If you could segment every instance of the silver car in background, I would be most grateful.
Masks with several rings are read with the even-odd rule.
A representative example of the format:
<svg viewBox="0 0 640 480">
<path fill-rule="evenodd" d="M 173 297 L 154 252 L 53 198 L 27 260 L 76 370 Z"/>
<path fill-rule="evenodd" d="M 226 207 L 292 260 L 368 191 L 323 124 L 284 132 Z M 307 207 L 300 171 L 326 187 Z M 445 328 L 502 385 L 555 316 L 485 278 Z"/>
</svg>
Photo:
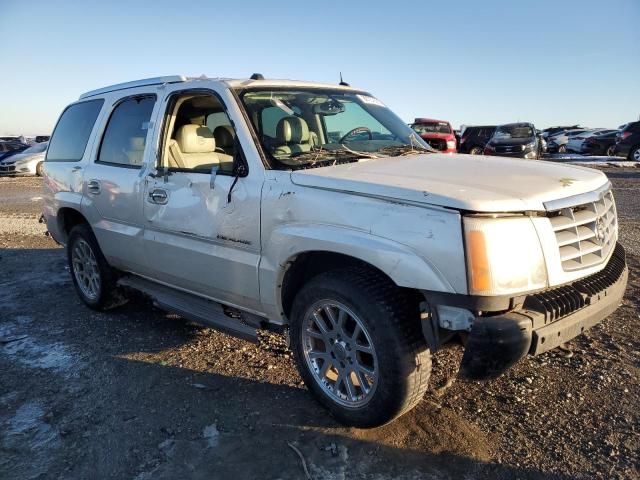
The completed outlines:
<svg viewBox="0 0 640 480">
<path fill-rule="evenodd" d="M 13 174 L 42 176 L 42 167 L 49 141 L 48 142 L 37 143 L 18 154 L 12 156 L 3 161 L 0 161 L 0 175 Z"/>
</svg>

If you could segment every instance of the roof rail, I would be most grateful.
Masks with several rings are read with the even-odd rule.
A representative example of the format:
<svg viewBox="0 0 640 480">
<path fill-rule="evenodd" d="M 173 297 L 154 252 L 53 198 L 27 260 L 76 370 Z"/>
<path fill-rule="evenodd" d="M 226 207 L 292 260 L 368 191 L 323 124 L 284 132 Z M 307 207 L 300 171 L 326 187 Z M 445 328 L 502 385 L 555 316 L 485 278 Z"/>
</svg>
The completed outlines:
<svg viewBox="0 0 640 480">
<path fill-rule="evenodd" d="M 137 87 L 152 85 L 158 85 L 168 83 L 174 83 L 183 82 L 188 80 L 187 76 L 173 75 L 169 76 L 156 77 L 128 82 L 113 85 L 90 91 L 82 94 L 79 98 L 82 99 L 114 91 Z"/>
</svg>

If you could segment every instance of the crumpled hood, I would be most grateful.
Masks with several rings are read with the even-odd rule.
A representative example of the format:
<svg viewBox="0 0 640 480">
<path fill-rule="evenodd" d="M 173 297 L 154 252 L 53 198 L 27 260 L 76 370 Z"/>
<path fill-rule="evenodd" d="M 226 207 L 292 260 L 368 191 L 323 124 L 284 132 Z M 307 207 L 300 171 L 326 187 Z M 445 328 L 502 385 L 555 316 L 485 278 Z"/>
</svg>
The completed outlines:
<svg viewBox="0 0 640 480">
<path fill-rule="evenodd" d="M 290 175 L 294 184 L 395 200 L 401 200 L 479 212 L 516 212 L 528 210 L 543 211 L 545 202 L 596 190 L 608 181 L 602 172 L 587 168 L 549 162 L 486 156 L 434 154 L 424 154 L 410 156 L 381 158 L 341 165 L 294 171 Z"/>
</svg>

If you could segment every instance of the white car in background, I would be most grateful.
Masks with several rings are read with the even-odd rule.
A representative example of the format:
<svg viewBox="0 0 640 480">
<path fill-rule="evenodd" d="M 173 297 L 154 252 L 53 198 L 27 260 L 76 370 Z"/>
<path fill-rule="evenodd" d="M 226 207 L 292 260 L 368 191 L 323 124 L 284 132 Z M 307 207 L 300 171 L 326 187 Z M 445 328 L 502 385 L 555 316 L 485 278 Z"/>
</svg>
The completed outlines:
<svg viewBox="0 0 640 480">
<path fill-rule="evenodd" d="M 42 176 L 42 167 L 49 142 L 37 143 L 18 154 L 12 156 L 3 161 L 0 161 L 0 175 L 5 174 L 10 174 L 33 175 Z"/>
<path fill-rule="evenodd" d="M 565 153 L 567 150 L 567 144 L 572 137 L 580 135 L 590 130 L 584 129 L 573 129 L 575 130 L 570 130 L 559 132 L 547 138 L 547 151 L 550 153 Z"/>
<path fill-rule="evenodd" d="M 573 136 L 569 137 L 566 146 L 566 151 L 570 152 L 581 153 L 583 144 L 586 139 L 592 137 L 598 136 L 609 133 L 613 132 L 615 130 L 607 129 L 593 129 L 595 130 L 586 131 L 578 135 Z"/>
</svg>

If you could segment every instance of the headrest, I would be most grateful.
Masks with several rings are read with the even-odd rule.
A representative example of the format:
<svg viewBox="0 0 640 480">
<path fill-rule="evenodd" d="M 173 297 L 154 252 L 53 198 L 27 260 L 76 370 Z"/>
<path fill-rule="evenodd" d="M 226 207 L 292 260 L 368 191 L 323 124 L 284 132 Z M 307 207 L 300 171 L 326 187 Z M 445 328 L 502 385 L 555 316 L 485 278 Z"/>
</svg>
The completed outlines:
<svg viewBox="0 0 640 480">
<path fill-rule="evenodd" d="M 220 125 L 214 129 L 213 134 L 216 141 L 216 145 L 222 148 L 227 147 L 233 147 L 234 143 L 235 136 L 233 128 L 227 125 Z"/>
<path fill-rule="evenodd" d="M 131 137 L 129 140 L 129 149 L 132 151 L 143 151 L 145 147 L 145 137 Z"/>
<path fill-rule="evenodd" d="M 299 117 L 291 116 L 283 118 L 277 123 L 276 134 L 278 140 L 283 143 L 305 143 L 309 141 L 309 129 L 305 120 Z"/>
<path fill-rule="evenodd" d="M 193 124 L 190 124 L 180 127 L 176 135 L 176 140 L 182 153 L 209 153 L 215 151 L 215 140 L 211 131 L 207 127 Z"/>
</svg>

